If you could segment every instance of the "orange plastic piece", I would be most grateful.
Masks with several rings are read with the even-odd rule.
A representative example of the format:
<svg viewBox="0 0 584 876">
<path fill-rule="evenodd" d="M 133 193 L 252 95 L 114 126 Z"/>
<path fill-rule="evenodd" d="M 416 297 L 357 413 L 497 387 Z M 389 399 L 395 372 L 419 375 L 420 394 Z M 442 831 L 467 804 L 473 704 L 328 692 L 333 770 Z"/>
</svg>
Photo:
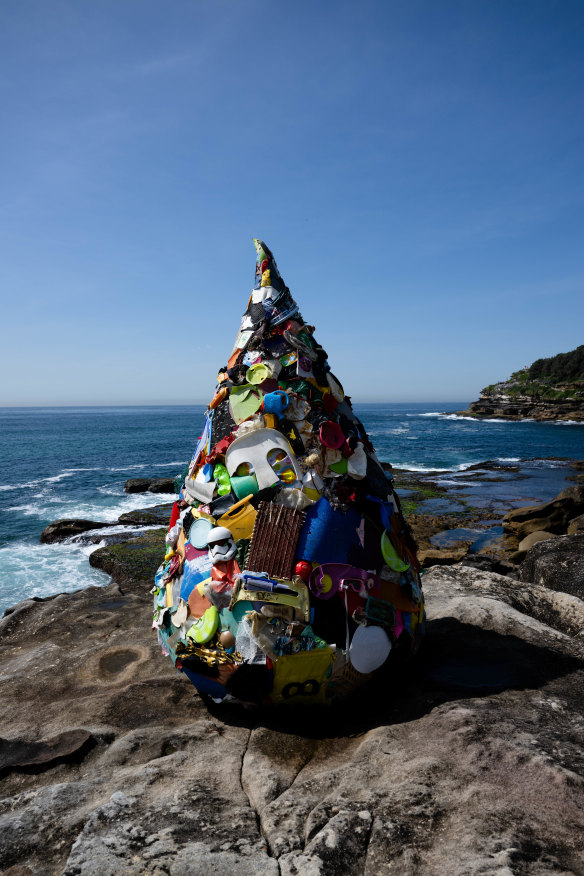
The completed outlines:
<svg viewBox="0 0 584 876">
<path fill-rule="evenodd" d="M 213 410 L 228 396 L 229 392 L 227 387 L 223 387 L 216 393 L 209 405 L 209 409 Z"/>
</svg>

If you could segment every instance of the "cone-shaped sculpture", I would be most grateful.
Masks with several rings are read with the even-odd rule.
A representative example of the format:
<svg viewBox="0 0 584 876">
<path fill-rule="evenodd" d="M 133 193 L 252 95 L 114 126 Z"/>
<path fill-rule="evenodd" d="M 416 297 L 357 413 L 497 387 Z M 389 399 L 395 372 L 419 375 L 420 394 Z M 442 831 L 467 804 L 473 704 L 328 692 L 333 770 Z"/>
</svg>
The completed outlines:
<svg viewBox="0 0 584 876">
<path fill-rule="evenodd" d="M 314 335 L 314 327 L 305 324 L 266 244 L 254 239 L 257 255 L 255 283 L 228 365 L 220 370 L 216 389 L 207 411 L 204 427 L 171 517 L 166 556 L 155 577 L 154 623 L 163 650 L 200 691 L 216 700 L 252 703 L 322 704 L 347 695 L 392 661 L 396 652 L 414 653 L 424 630 L 424 607 L 415 547 L 390 480 L 377 460 L 372 445 Z"/>
</svg>

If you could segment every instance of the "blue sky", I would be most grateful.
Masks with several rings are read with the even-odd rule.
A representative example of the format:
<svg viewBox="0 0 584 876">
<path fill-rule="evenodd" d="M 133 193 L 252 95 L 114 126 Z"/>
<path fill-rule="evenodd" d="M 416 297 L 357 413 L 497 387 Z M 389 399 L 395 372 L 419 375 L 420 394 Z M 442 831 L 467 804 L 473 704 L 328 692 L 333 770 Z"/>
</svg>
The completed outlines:
<svg viewBox="0 0 584 876">
<path fill-rule="evenodd" d="M 208 402 L 219 367 L 226 363 L 252 283 L 255 259 L 251 237 L 264 238 L 345 389 L 357 401 L 471 401 L 482 387 L 541 357 L 583 344 L 584 306 L 584 4 L 579 0 L 455 0 L 326 2 L 95 0 L 21 0 L 0 5 L 1 243 L 0 405 Z"/>
</svg>

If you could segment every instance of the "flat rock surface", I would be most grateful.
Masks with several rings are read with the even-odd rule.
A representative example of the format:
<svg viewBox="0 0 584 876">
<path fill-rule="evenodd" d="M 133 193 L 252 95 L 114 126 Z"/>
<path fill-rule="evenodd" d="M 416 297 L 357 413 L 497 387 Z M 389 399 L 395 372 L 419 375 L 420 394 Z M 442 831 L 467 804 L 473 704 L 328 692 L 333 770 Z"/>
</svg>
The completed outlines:
<svg viewBox="0 0 584 876">
<path fill-rule="evenodd" d="M 88 531 L 105 527 L 112 525 L 107 523 L 82 519 L 61 519 L 48 524 L 41 534 L 40 539 L 41 543 L 52 543 L 64 540 Z"/>
<path fill-rule="evenodd" d="M 556 534 L 565 533 L 570 521 L 582 512 L 584 508 L 584 487 L 579 485 L 566 488 L 549 502 L 534 506 L 528 506 L 512 510 L 503 517 L 503 526 L 507 531 L 516 532 L 519 538 L 523 538 L 536 531 L 545 531 Z"/>
<path fill-rule="evenodd" d="M 549 532 L 536 530 L 524 538 L 518 545 L 518 551 L 526 553 L 534 544 L 554 537 L 554 534 Z"/>
<path fill-rule="evenodd" d="M 575 534 L 584 532 L 584 514 L 583 514 L 571 520 L 568 526 L 567 534 Z"/>
<path fill-rule="evenodd" d="M 583 602 L 574 596 L 460 565 L 433 568 L 424 578 L 429 620 L 427 636 L 415 666 L 398 668 L 351 704 L 323 712 L 207 708 L 191 685 L 160 655 L 151 624 L 151 578 L 120 557 L 115 572 L 124 583 L 21 603 L 0 622 L 0 683 L 4 774 L 0 804 L 0 870 L 12 867 L 40 876 L 98 876 L 226 873 L 293 876 L 366 874 L 584 874 Z M 129 545 L 130 557 L 142 548 Z"/>
<path fill-rule="evenodd" d="M 124 485 L 125 492 L 130 493 L 150 492 L 155 493 L 175 493 L 174 478 L 133 478 L 126 481 Z"/>
<path fill-rule="evenodd" d="M 172 503 L 166 503 L 147 508 L 134 510 L 121 515 L 118 520 L 118 524 L 129 525 L 158 525 L 168 527 L 172 507 Z"/>
<path fill-rule="evenodd" d="M 89 562 L 91 566 L 98 568 L 110 575 L 118 582 L 125 584 L 139 579 L 144 582 L 144 591 L 146 595 L 152 585 L 155 573 L 165 553 L 165 537 L 169 528 L 165 526 L 147 532 L 137 537 L 128 539 L 121 543 L 108 545 L 96 550 L 89 555 Z"/>
<path fill-rule="evenodd" d="M 428 568 L 435 565 L 451 565 L 461 561 L 465 557 L 466 551 L 463 547 L 462 549 L 449 550 L 431 549 L 419 550 L 418 557 L 420 563 L 423 568 Z"/>
<path fill-rule="evenodd" d="M 91 733 L 83 730 L 67 730 L 50 739 L 43 741 L 29 741 L 25 739 L 0 739 L 0 776 L 10 772 L 21 771 L 40 772 L 62 762 L 80 760 L 93 745 L 95 741 Z"/>
<path fill-rule="evenodd" d="M 525 582 L 529 582 L 544 586 L 553 590 L 561 590 L 575 595 L 584 598 L 584 532 L 560 536 L 539 543 L 530 548 L 520 567 L 520 578 Z"/>
<path fill-rule="evenodd" d="M 525 537 L 519 542 L 517 551 L 512 556 L 513 562 L 517 564 L 521 563 L 525 557 L 528 551 L 533 545 L 542 541 L 555 538 L 556 536 L 552 533 L 544 531 L 535 530 Z"/>
</svg>

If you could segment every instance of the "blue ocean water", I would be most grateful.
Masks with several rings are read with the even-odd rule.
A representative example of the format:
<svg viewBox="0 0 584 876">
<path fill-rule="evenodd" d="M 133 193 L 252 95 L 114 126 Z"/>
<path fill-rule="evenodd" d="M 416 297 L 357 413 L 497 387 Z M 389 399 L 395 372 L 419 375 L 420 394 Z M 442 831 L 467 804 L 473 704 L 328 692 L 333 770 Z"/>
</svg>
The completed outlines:
<svg viewBox="0 0 584 876">
<path fill-rule="evenodd" d="M 90 567 L 86 556 L 97 547 L 74 544 L 40 545 L 39 538 L 44 526 L 58 518 L 81 517 L 110 523 L 126 511 L 172 500 L 172 495 L 124 494 L 123 486 L 128 477 L 176 475 L 191 457 L 203 424 L 203 406 L 163 407 L 2 408 L 0 412 L 0 612 L 28 596 L 42 596 L 107 582 L 108 576 Z M 479 421 L 457 416 L 454 412 L 467 407 L 466 403 L 355 405 L 381 460 L 420 472 L 440 470 L 458 477 L 468 466 L 488 460 L 525 460 L 534 457 L 559 457 L 577 459 L 584 458 L 584 425 L 525 422 Z M 543 500 L 557 494 L 565 476 L 560 463 L 545 463 L 538 496 Z"/>
</svg>

